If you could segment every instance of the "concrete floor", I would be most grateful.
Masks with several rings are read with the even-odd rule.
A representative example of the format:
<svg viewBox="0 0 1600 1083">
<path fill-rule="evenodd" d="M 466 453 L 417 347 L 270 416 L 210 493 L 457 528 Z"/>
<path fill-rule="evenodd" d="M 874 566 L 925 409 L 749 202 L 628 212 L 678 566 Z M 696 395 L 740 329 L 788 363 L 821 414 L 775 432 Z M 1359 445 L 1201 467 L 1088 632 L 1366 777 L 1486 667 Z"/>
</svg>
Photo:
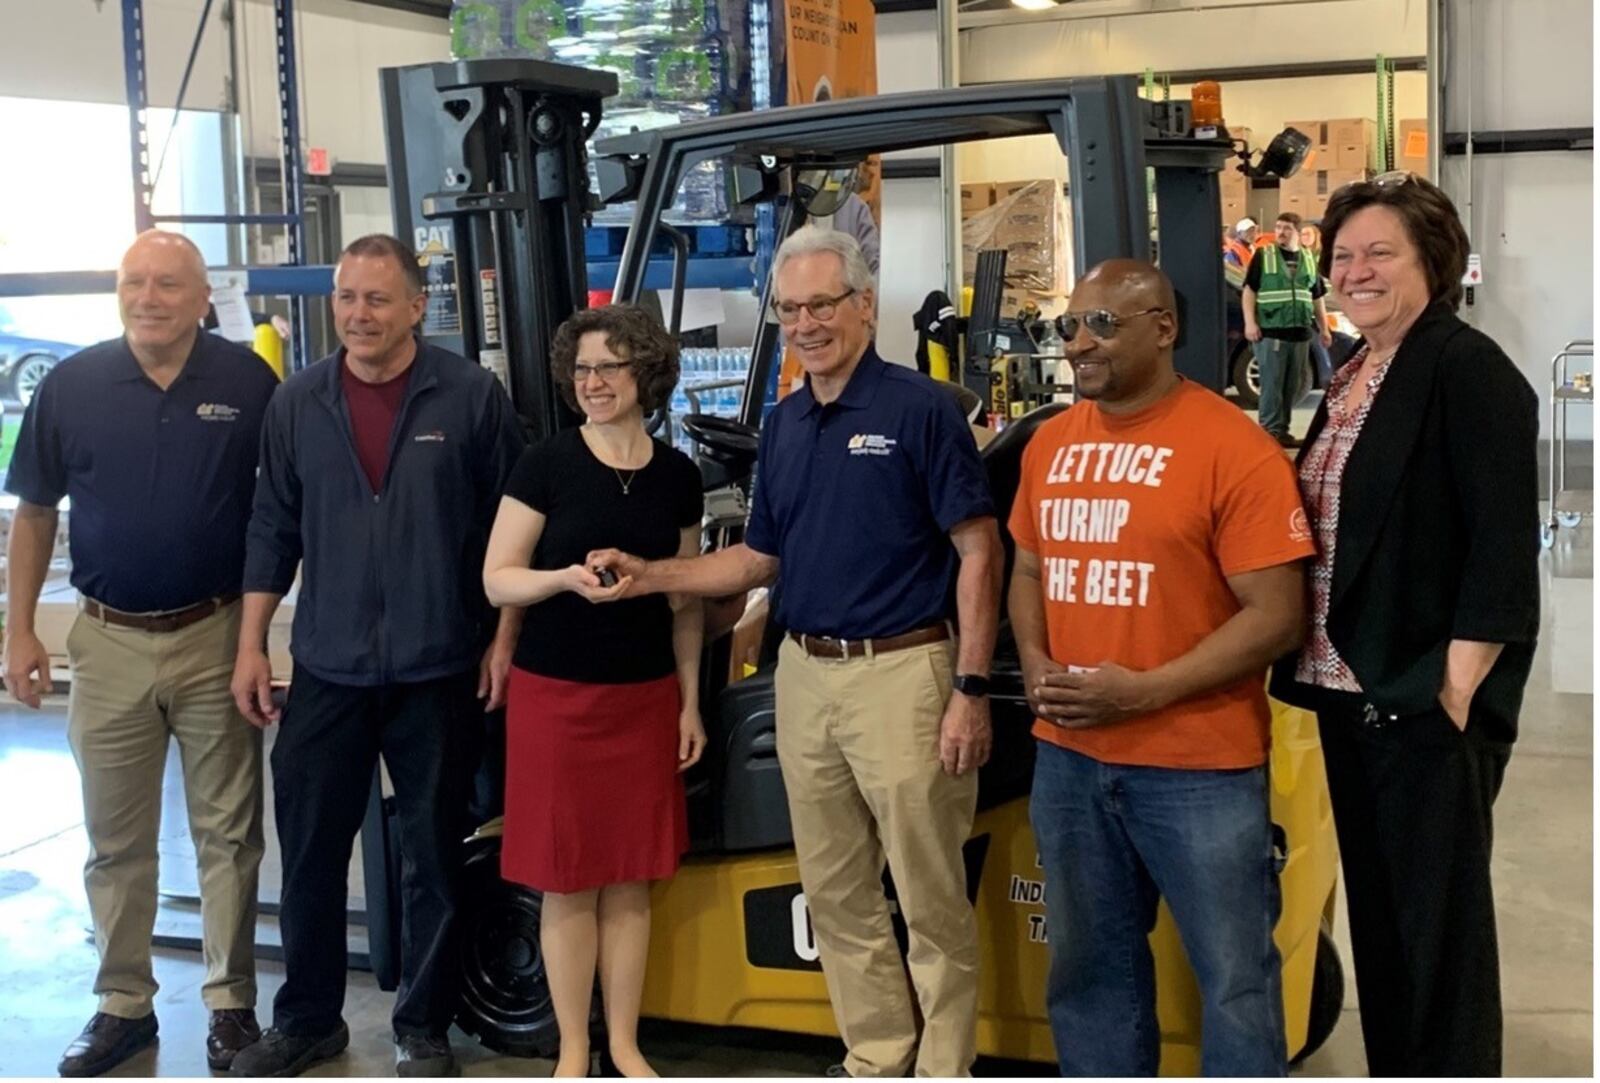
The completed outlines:
<svg viewBox="0 0 1600 1083">
<path fill-rule="evenodd" d="M 1592 531 L 1561 531 L 1555 549 L 1541 559 L 1544 589 L 1543 632 L 1522 718 L 1522 733 L 1497 808 L 1496 889 L 1500 916 L 1508 1075 L 1585 1076 L 1593 1073 L 1593 743 Z M 65 743 L 63 702 L 36 712 L 0 709 L 0 1035 L 0 1076 L 50 1076 L 61 1051 L 95 1008 L 89 992 L 95 965 L 80 874 L 85 852 L 76 770 Z M 837 1041 L 647 1023 L 642 1043 L 664 1075 L 816 1075 L 840 1057 Z M 203 1054 L 205 1015 L 197 995 L 204 972 L 197 954 L 159 949 L 156 955 L 162 1042 L 118 1069 L 122 1076 L 197 1076 L 207 1074 Z M 366 973 L 352 973 L 345 1015 L 353 1032 L 350 1052 L 311 1074 L 337 1076 L 392 1075 L 387 1019 L 392 1000 Z M 1341 1076 L 1365 1074 L 1352 974 L 1344 1016 L 1327 1045 L 1298 1070 L 1300 1075 Z M 163 889 L 181 893 L 193 890 L 193 859 L 169 763 L 169 810 L 163 831 Z M 497 1056 L 458 1032 L 453 1038 L 468 1075 L 533 1076 L 549 1074 L 550 1062 Z M 194 928 L 194 914 L 167 904 L 157 928 L 176 933 Z M 268 1004 L 282 977 L 281 965 L 261 963 L 261 1003 Z M 263 896 L 276 897 L 278 867 L 273 843 L 263 871 Z M 1025 1066 L 980 1064 L 980 1070 L 1010 1074 L 1031 1070 Z"/>
</svg>

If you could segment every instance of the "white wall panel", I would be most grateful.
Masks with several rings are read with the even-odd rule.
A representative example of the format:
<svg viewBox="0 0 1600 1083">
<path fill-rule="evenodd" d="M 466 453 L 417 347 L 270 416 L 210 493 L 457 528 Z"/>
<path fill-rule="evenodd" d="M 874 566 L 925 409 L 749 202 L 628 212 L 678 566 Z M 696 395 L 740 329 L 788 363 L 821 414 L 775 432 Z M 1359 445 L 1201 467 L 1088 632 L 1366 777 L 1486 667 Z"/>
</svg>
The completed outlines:
<svg viewBox="0 0 1600 1083">
<path fill-rule="evenodd" d="M 1391 56 L 1422 55 L 1426 50 L 1426 6 L 1423 0 L 1325 0 L 1313 3 L 1281 2 L 1221 8 L 1196 5 L 1192 9 L 1088 18 L 1029 18 L 1021 13 L 1001 25 L 962 30 L 960 70 L 963 82 L 1033 79 L 1075 75 L 1137 73 L 1152 67 L 1156 72 L 1349 59 L 1383 54 Z"/>
</svg>

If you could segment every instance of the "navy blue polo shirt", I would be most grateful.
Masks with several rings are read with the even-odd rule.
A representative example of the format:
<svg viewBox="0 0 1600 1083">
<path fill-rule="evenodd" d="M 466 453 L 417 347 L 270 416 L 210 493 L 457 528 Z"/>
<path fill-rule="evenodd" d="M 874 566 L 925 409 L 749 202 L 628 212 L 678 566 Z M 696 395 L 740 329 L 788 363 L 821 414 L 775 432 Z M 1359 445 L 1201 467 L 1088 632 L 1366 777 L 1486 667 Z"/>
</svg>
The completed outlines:
<svg viewBox="0 0 1600 1083">
<path fill-rule="evenodd" d="M 780 558 L 775 620 L 791 631 L 855 639 L 895 635 L 951 618 L 958 557 L 947 534 L 964 520 L 996 514 L 974 438 L 953 397 L 916 370 L 885 363 L 870 346 L 837 400 L 820 406 L 806 384 L 787 396 L 768 417 L 761 436 L 755 497 L 745 540 L 752 549 Z"/>
<path fill-rule="evenodd" d="M 241 589 L 246 531 L 252 505 L 262 419 L 278 378 L 251 350 L 202 330 L 180 374 L 165 392 L 145 375 L 123 338 L 99 343 L 67 359 L 46 375 L 26 411 L 4 488 L 25 502 L 53 508 L 70 496 L 71 583 L 83 594 L 113 608 L 134 613 L 177 609 Z"/>
</svg>

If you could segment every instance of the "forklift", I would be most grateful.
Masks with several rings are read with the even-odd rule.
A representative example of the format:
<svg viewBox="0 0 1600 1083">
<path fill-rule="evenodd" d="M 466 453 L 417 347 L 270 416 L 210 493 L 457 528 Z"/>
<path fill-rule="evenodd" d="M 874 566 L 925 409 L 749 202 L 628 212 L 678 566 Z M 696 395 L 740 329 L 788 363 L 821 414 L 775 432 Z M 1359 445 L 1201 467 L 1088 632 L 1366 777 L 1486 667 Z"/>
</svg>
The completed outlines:
<svg viewBox="0 0 1600 1083">
<path fill-rule="evenodd" d="M 1186 102 L 1141 101 L 1134 77 L 1097 77 L 883 95 L 722 116 L 600 140 L 591 166 L 586 146 L 616 85 L 613 74 L 530 60 L 493 59 L 386 69 L 381 74 L 394 216 L 398 234 L 416 245 L 430 288 L 421 335 L 500 373 L 533 439 L 582 421 L 562 404 L 550 380 L 548 350 L 554 328 L 587 300 L 582 228 L 597 206 L 633 204 L 632 222 L 618 260 L 614 299 L 645 302 L 647 292 L 671 286 L 663 323 L 677 333 L 688 255 L 684 232 L 665 219 L 689 170 L 710 160 L 723 163 L 738 216 L 773 205 L 778 240 L 836 208 L 847 175 L 871 154 L 1022 135 L 1052 134 L 1073 167 L 1070 197 L 1077 267 L 1114 257 L 1156 258 L 1175 284 L 1180 306 L 1179 372 L 1219 392 L 1226 383 L 1224 280 L 1215 245 L 1221 226 L 1217 174 L 1235 152 L 1226 134 L 1194 133 Z M 702 681 L 709 749 L 687 778 L 692 847 L 674 880 L 656 884 L 643 1014 L 648 1018 L 819 1035 L 837 1035 L 801 888 L 776 750 L 773 675 L 777 629 L 753 674 L 730 682 L 727 637 L 708 643 Z M 979 776 L 978 818 L 964 854 L 981 949 L 978 1050 L 984 1056 L 1054 1063 L 1044 999 L 1048 952 L 1041 872 L 1027 814 L 1035 746 L 1015 648 L 1004 620 L 993 669 L 994 752 Z M 1314 716 L 1274 703 L 1271 807 L 1281 848 L 1283 911 L 1276 935 L 1283 958 L 1287 1050 L 1300 1060 L 1325 1042 L 1342 1009 L 1343 970 L 1331 936 L 1338 858 Z M 467 846 L 460 905 L 461 1027 L 491 1049 L 518 1056 L 552 1056 L 558 1037 L 539 947 L 540 894 L 499 878 L 499 823 L 490 799 Z M 780 350 L 778 324 L 764 318 L 757 328 L 739 417 L 686 416 L 707 494 L 706 547 L 740 540 L 765 397 Z M 1199 1072 L 1200 999 L 1166 907 L 1153 933 L 1164 1075 Z M 398 860 L 378 787 L 363 836 L 372 965 L 382 987 L 392 988 L 398 971 Z M 983 452 L 1003 531 L 1028 437 L 1063 405 L 1051 402 L 1012 422 Z M 968 392 L 989 396 L 992 366 L 981 348 L 958 362 Z M 980 341 L 998 318 L 998 296 L 975 308 L 967 339 Z M 773 286 L 769 278 L 756 284 L 765 318 Z"/>
</svg>

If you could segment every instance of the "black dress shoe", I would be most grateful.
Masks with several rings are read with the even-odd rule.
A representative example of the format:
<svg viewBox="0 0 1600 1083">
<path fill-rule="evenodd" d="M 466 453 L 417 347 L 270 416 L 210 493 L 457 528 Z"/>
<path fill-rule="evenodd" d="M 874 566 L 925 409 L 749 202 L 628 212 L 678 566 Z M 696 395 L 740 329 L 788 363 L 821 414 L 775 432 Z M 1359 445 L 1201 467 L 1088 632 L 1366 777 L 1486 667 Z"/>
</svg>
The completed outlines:
<svg viewBox="0 0 1600 1083">
<path fill-rule="evenodd" d="M 224 1009 L 211 1012 L 206 1043 L 207 1063 L 212 1070 L 229 1071 L 236 1054 L 261 1039 L 261 1031 L 253 1009 Z"/>
<path fill-rule="evenodd" d="M 95 1077 L 118 1065 L 156 1040 L 158 1029 L 157 1019 L 153 1012 L 139 1019 L 128 1019 L 97 1011 L 79 1035 L 68 1047 L 58 1065 L 58 1073 L 63 1077 Z"/>
<path fill-rule="evenodd" d="M 240 1051 L 233 1059 L 229 1074 L 238 1077 L 284 1077 L 297 1076 L 313 1065 L 332 1058 L 345 1050 L 349 1042 L 349 1030 L 342 1020 L 334 1031 L 318 1036 L 297 1036 L 287 1034 L 274 1028 L 268 1028 L 257 1042 Z"/>
<path fill-rule="evenodd" d="M 438 1078 L 460 1076 L 460 1069 L 446 1037 L 409 1034 L 396 1037 L 395 1041 L 397 1077 L 405 1078 Z"/>
</svg>

